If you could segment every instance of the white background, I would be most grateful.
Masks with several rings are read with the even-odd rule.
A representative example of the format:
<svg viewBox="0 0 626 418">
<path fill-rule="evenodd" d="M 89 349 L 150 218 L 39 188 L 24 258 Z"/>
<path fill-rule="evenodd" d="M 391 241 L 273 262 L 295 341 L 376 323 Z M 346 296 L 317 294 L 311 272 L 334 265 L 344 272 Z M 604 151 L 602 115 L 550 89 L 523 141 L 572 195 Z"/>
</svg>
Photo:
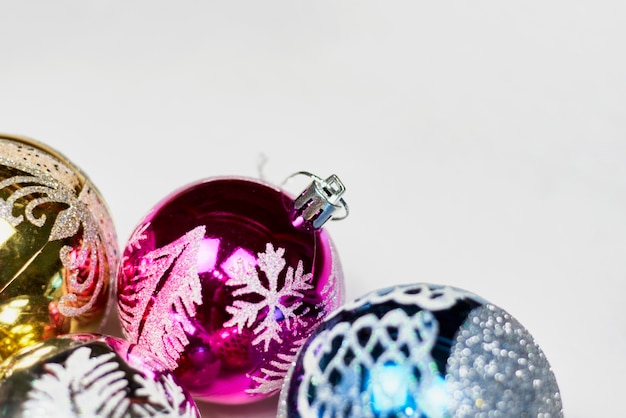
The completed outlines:
<svg viewBox="0 0 626 418">
<path fill-rule="evenodd" d="M 530 330 L 542 346 L 558 378 L 567 417 L 611 417 L 624 415 L 626 332 L 624 299 L 626 266 L 626 112 L 625 3 L 616 1 L 444 2 L 296 1 L 57 1 L 0 2 L 0 131 L 33 137 L 61 151 L 86 172 L 107 199 L 122 247 L 134 226 L 152 205 L 176 188 L 200 178 L 217 175 L 259 176 L 258 159 L 266 155 L 265 177 L 276 184 L 295 171 L 307 170 L 322 176 L 337 173 L 345 183 L 352 212 L 348 219 L 328 225 L 343 263 L 349 299 L 381 286 L 421 281 L 445 283 L 472 290 L 509 311 Z M 242 408 L 201 405 L 205 417 L 272 417 L 276 399 Z M 106 330 L 118 331 L 113 321 Z"/>
</svg>

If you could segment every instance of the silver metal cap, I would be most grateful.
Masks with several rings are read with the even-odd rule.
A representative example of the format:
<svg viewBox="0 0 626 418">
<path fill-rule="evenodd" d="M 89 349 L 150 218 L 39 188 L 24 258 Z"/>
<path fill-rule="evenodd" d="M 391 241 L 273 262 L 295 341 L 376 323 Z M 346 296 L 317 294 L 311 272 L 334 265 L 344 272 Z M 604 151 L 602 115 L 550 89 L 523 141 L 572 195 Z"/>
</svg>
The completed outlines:
<svg viewBox="0 0 626 418">
<path fill-rule="evenodd" d="M 346 189 L 344 185 L 338 177 L 334 174 L 325 179 L 319 177 L 307 172 L 300 172 L 293 175 L 303 174 L 311 177 L 313 181 L 299 196 L 294 203 L 294 213 L 293 222 L 294 226 L 312 227 L 319 230 L 329 219 L 337 220 L 345 218 L 349 212 L 348 207 L 342 196 Z M 337 216 L 337 210 L 343 210 L 343 216 Z"/>
</svg>

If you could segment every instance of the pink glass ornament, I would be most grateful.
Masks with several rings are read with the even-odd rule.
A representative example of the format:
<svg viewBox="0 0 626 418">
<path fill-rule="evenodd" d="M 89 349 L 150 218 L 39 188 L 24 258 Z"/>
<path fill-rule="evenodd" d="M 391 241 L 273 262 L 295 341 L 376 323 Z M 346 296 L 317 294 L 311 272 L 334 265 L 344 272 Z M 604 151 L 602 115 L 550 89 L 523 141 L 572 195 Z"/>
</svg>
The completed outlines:
<svg viewBox="0 0 626 418">
<path fill-rule="evenodd" d="M 180 381 L 197 399 L 224 404 L 246 403 L 266 398 L 279 391 L 284 377 L 301 344 L 327 314 L 341 305 L 344 287 L 341 267 L 329 235 L 321 226 L 339 208 L 348 209 L 341 197 L 345 189 L 336 175 L 324 180 L 308 173 L 297 173 L 309 175 L 315 181 L 295 200 L 281 189 L 259 180 L 226 177 L 206 179 L 178 190 L 157 204 L 135 229 L 126 245 L 119 271 L 117 291 L 120 320 L 125 334 L 130 341 L 148 349 L 171 368 Z"/>
</svg>

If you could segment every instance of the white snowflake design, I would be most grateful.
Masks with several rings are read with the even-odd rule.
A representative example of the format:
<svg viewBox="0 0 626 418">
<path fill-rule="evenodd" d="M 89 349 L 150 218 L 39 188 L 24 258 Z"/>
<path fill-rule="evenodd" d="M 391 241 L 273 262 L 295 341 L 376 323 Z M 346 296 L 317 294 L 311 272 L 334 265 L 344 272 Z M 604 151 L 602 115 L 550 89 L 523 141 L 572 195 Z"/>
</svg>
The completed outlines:
<svg viewBox="0 0 626 418">
<path fill-rule="evenodd" d="M 152 417 L 156 416 L 190 418 L 197 417 L 195 407 L 187 399 L 178 385 L 172 379 L 170 375 L 155 381 L 135 373 L 134 380 L 139 386 L 134 395 L 144 401 L 131 404 L 129 397 L 129 383 L 126 372 L 120 369 L 120 365 L 115 359 L 115 353 L 106 353 L 92 357 L 91 347 L 82 346 L 71 353 L 64 363 L 49 363 L 44 366 L 45 373 L 41 378 L 34 381 L 27 400 L 23 405 L 23 416 L 44 416 L 54 418 L 100 417 L 107 418 L 136 417 Z"/>
<path fill-rule="evenodd" d="M 252 345 L 264 344 L 264 348 L 267 352 L 272 341 L 279 343 L 284 342 L 279 333 L 282 329 L 281 323 L 284 322 L 286 328 L 291 330 L 291 323 L 296 317 L 296 312 L 302 305 L 303 292 L 313 288 L 309 282 L 312 277 L 312 273 L 304 273 L 303 262 L 299 261 L 295 270 L 290 266 L 287 270 L 284 281 L 284 285 L 279 289 L 278 283 L 279 277 L 286 264 L 283 256 L 286 249 L 282 248 L 275 249 L 271 243 L 267 243 L 265 252 L 259 253 L 257 261 L 259 270 L 264 273 L 269 287 L 265 287 L 260 279 L 256 268 L 240 259 L 233 272 L 233 276 L 225 284 L 229 286 L 243 286 L 233 291 L 235 297 L 254 294 L 262 296 L 262 300 L 258 302 L 250 302 L 242 300 L 236 300 L 226 310 L 233 317 L 224 324 L 224 327 L 237 326 L 240 331 L 244 326 L 250 328 L 254 327 L 253 331 L 256 338 L 252 341 Z M 286 305 L 282 302 L 284 298 L 293 298 L 294 302 Z M 264 318 L 258 323 L 259 316 Z"/>
</svg>

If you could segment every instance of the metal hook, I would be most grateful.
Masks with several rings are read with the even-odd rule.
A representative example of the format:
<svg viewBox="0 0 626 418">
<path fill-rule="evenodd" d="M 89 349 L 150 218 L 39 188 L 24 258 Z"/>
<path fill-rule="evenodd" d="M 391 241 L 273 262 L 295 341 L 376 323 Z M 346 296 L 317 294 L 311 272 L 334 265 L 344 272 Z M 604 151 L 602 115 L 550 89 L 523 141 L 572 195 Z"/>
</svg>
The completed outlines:
<svg viewBox="0 0 626 418">
<path fill-rule="evenodd" d="M 299 171 L 289 176 L 283 183 L 296 176 L 303 175 L 313 179 L 312 183 L 294 200 L 294 211 L 293 222 L 294 226 L 304 225 L 306 227 L 311 225 L 315 229 L 321 228 L 329 219 L 336 220 L 345 219 L 349 214 L 349 208 L 346 202 L 342 197 L 346 189 L 339 177 L 334 174 L 325 179 L 305 171 Z M 335 212 L 342 209 L 344 213 L 340 216 L 335 216 Z"/>
</svg>

